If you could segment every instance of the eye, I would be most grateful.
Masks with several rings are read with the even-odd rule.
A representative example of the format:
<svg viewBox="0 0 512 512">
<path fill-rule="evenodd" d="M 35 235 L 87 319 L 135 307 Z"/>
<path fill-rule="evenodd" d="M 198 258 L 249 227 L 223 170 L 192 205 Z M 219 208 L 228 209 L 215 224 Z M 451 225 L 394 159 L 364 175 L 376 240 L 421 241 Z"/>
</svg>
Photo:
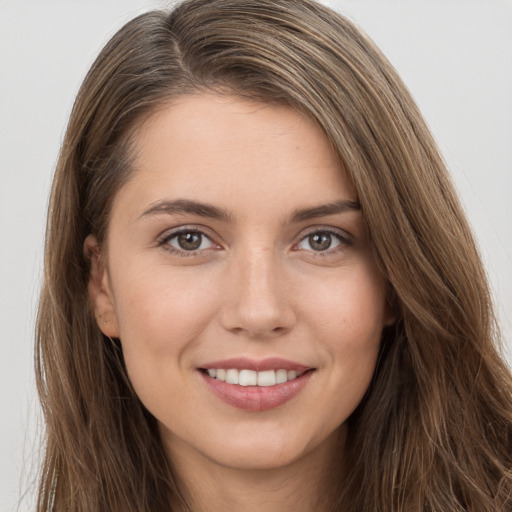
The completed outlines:
<svg viewBox="0 0 512 512">
<path fill-rule="evenodd" d="M 192 254 L 198 251 L 210 249 L 217 246 L 207 235 L 196 229 L 185 228 L 168 234 L 161 239 L 160 244 L 167 249 L 177 253 L 190 253 Z"/>
<path fill-rule="evenodd" d="M 349 245 L 349 241 L 340 234 L 327 230 L 318 230 L 310 233 L 302 239 L 296 247 L 300 250 L 306 250 L 316 252 L 324 252 L 331 251 L 338 248 L 343 245 Z"/>
</svg>

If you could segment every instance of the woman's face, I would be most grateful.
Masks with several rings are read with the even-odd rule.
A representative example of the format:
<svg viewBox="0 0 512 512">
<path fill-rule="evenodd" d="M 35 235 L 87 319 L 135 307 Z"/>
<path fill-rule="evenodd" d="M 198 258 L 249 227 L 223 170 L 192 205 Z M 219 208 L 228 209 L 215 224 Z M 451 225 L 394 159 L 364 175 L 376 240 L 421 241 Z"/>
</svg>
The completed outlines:
<svg viewBox="0 0 512 512">
<path fill-rule="evenodd" d="M 165 446 L 171 455 L 185 455 L 231 467 L 258 468 L 283 466 L 331 445 L 366 392 L 374 370 L 383 327 L 392 321 L 386 305 L 386 286 L 372 259 L 365 226 L 353 187 L 321 131 L 298 113 L 285 107 L 265 105 L 213 94 L 184 97 L 150 117 L 137 131 L 135 172 L 114 199 L 107 241 L 100 261 L 95 259 L 90 288 L 100 326 L 107 335 L 120 338 L 129 378 L 144 405 L 158 420 Z M 94 238 L 86 242 L 94 252 Z"/>
</svg>

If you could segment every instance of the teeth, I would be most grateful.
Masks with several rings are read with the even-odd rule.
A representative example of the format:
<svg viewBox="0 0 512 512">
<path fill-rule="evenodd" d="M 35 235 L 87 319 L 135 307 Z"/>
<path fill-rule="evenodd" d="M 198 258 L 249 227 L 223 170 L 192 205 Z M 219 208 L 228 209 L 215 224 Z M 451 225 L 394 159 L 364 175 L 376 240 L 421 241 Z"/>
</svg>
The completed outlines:
<svg viewBox="0 0 512 512">
<path fill-rule="evenodd" d="M 250 370 L 240 370 L 239 373 L 239 384 L 242 386 L 251 386 L 257 385 L 258 375 L 256 371 Z"/>
<path fill-rule="evenodd" d="M 227 370 L 226 371 L 226 376 L 225 381 L 230 384 L 238 384 L 239 382 L 239 371 L 235 369 L 229 369 Z"/>
<path fill-rule="evenodd" d="M 283 369 L 262 371 L 258 372 L 246 369 L 239 370 L 235 369 L 208 369 L 207 371 L 209 376 L 218 380 L 231 384 L 237 384 L 243 386 L 255 386 L 268 387 L 283 383 L 295 379 L 303 374 L 293 370 L 288 370 Z"/>
<path fill-rule="evenodd" d="M 282 369 L 275 371 L 276 375 L 275 380 L 276 380 L 276 384 L 283 383 L 287 381 L 288 379 L 288 374 L 287 370 Z"/>
<path fill-rule="evenodd" d="M 274 370 L 270 370 L 266 371 L 258 372 L 258 386 L 272 386 L 276 384 L 276 374 Z"/>
</svg>

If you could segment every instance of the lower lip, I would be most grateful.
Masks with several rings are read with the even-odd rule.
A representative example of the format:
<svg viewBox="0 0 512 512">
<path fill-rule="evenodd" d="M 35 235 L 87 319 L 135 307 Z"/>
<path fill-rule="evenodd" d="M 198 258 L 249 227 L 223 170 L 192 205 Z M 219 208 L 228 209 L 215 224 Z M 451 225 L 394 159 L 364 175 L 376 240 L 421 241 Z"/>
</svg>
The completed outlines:
<svg viewBox="0 0 512 512">
<path fill-rule="evenodd" d="M 256 412 L 269 410 L 283 405 L 296 396 L 308 383 L 313 371 L 307 371 L 299 377 L 287 382 L 266 387 L 254 386 L 242 386 L 234 384 L 230 384 L 211 377 L 207 374 L 200 372 L 205 382 L 214 394 L 226 403 L 239 409 Z"/>
</svg>

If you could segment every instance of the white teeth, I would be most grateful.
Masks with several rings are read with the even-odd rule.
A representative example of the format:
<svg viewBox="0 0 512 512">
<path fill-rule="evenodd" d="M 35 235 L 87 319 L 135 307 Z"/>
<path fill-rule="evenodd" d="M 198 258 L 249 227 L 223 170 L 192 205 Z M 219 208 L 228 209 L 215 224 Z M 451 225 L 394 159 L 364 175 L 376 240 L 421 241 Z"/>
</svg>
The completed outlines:
<svg viewBox="0 0 512 512">
<path fill-rule="evenodd" d="M 276 374 L 276 379 L 275 379 L 277 384 L 286 382 L 288 379 L 288 374 L 287 370 L 283 369 L 280 369 L 275 372 Z"/>
<path fill-rule="evenodd" d="M 258 386 L 272 386 L 276 384 L 276 375 L 274 370 L 267 370 L 269 371 L 264 371 L 258 372 Z"/>
<path fill-rule="evenodd" d="M 226 372 L 226 377 L 225 381 L 230 384 L 238 384 L 239 382 L 239 371 L 235 369 L 228 369 Z"/>
<path fill-rule="evenodd" d="M 268 387 L 287 382 L 303 375 L 295 370 L 288 370 L 283 369 L 273 370 L 269 370 L 257 372 L 253 370 L 245 369 L 240 370 L 234 369 L 208 369 L 207 371 L 209 376 L 218 380 L 231 384 L 237 384 L 243 386 L 255 386 Z"/>
<path fill-rule="evenodd" d="M 250 370 L 240 370 L 239 373 L 239 384 L 243 386 L 252 386 L 257 385 L 258 375 L 256 371 Z"/>
</svg>

